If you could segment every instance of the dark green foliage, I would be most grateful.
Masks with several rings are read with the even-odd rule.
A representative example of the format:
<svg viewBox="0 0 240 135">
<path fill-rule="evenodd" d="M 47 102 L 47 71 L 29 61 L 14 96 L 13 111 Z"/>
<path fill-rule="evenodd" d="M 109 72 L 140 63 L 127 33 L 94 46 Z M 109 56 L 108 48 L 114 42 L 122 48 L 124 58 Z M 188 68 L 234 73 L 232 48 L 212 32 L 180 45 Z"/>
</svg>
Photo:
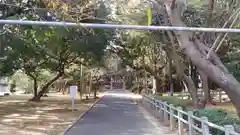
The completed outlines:
<svg viewBox="0 0 240 135">
<path fill-rule="evenodd" d="M 200 117 L 207 117 L 209 122 L 211 122 L 217 125 L 223 126 L 226 125 L 234 125 L 232 126 L 240 125 L 240 120 L 236 118 L 235 118 L 229 114 L 229 113 L 222 109 L 218 109 L 214 108 L 212 109 L 197 109 L 193 111 L 195 116 Z M 186 111 L 190 109 L 186 107 L 192 106 L 191 105 L 191 100 L 180 99 L 176 97 L 172 96 L 171 97 L 167 96 L 156 96 L 156 98 L 161 100 L 164 101 L 165 101 L 169 104 L 173 104 L 175 107 L 180 106 Z M 224 133 L 223 132 L 219 130 L 214 128 L 210 128 L 210 130 L 211 134 L 216 135 L 224 135 Z M 201 123 L 197 121 L 194 122 L 199 126 L 201 126 Z M 187 116 L 184 115 L 183 118 L 188 121 Z M 176 112 L 175 113 L 176 115 Z"/>
<path fill-rule="evenodd" d="M 225 64 L 228 69 L 235 77 L 239 82 L 240 80 L 240 69 L 239 71 L 240 67 L 239 65 L 240 63 L 237 61 L 234 62 L 232 59 L 232 62 Z"/>
<path fill-rule="evenodd" d="M 87 67 L 100 66 L 103 55 L 107 45 L 112 38 L 114 31 L 110 30 L 99 29 L 75 28 L 57 27 L 35 26 L 9 25 L 5 25 L 1 32 L 1 46 L 5 46 L 2 55 L 7 57 L 7 59 L 1 61 L 0 68 L 0 76 L 10 76 L 16 71 L 20 69 L 34 81 L 34 92 L 36 93 L 38 85 L 42 85 L 41 90 L 44 93 L 51 84 L 61 76 L 66 73 L 67 73 L 70 68 L 74 68 L 78 69 L 78 66 L 82 64 Z M 101 19 L 94 19 L 89 18 L 90 23 L 105 23 L 106 21 L 107 12 L 105 12 L 105 8 L 102 3 L 98 11 L 96 13 L 96 18 L 103 18 Z M 15 16 L 15 19 L 38 20 L 44 20 L 43 16 L 38 14 L 35 12 L 27 12 Z M 48 81 L 44 85 L 37 82 L 43 79 L 41 79 L 44 70 L 45 71 L 56 74 L 56 77 L 50 77 Z M 62 18 L 58 16 L 58 21 L 67 21 Z M 75 69 L 73 74 L 77 74 Z M 74 80 L 77 77 L 73 76 Z M 40 96 L 43 94 L 39 94 Z"/>
</svg>

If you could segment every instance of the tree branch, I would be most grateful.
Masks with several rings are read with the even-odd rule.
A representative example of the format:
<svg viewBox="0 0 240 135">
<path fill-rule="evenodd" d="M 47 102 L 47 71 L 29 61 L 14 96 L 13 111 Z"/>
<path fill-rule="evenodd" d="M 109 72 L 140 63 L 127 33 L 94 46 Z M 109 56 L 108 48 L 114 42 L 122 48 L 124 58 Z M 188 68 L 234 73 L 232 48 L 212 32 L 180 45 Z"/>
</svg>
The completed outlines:
<svg viewBox="0 0 240 135">
<path fill-rule="evenodd" d="M 216 47 L 217 48 L 218 44 L 217 44 L 219 42 L 220 39 L 223 36 L 223 33 L 221 33 L 220 35 L 219 34 L 213 45 L 212 46 L 210 49 L 206 57 L 208 59 L 211 57 L 211 54 L 214 51 Z M 237 19 L 239 14 L 238 12 L 240 11 L 240 8 L 239 8 L 229 18 L 224 24 L 222 28 L 225 28 L 231 19 L 232 20 L 232 19 L 235 16 L 235 19 L 234 19 L 235 21 L 234 20 L 232 24 L 235 23 L 236 20 L 235 19 Z M 225 34 L 226 35 L 226 34 Z"/>
</svg>

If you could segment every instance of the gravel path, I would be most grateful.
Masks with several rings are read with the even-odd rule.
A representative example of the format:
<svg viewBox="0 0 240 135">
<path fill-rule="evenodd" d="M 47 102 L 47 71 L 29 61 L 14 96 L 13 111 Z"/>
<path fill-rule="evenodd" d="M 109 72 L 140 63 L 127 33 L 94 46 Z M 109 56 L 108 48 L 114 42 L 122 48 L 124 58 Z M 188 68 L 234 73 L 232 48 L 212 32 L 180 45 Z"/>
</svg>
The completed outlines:
<svg viewBox="0 0 240 135">
<path fill-rule="evenodd" d="M 174 135 L 169 132 L 167 128 L 158 126 L 159 124 L 143 109 L 134 103 L 131 98 L 131 94 L 126 92 L 122 90 L 114 90 L 116 91 L 111 91 L 104 95 L 102 99 L 81 119 L 70 129 L 64 135 Z"/>
</svg>

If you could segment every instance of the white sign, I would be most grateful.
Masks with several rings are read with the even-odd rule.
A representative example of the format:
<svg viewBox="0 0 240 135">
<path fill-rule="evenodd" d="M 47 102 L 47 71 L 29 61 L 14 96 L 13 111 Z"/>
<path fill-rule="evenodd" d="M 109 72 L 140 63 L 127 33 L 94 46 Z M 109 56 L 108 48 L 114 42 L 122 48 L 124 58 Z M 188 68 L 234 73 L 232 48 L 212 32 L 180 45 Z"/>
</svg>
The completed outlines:
<svg viewBox="0 0 240 135">
<path fill-rule="evenodd" d="M 70 88 L 70 94 L 72 101 L 72 112 L 74 109 L 74 102 L 76 98 L 77 94 L 78 86 L 70 86 L 69 90 Z"/>
<path fill-rule="evenodd" d="M 72 99 L 76 99 L 77 94 L 78 86 L 70 86 L 70 95 Z"/>
</svg>

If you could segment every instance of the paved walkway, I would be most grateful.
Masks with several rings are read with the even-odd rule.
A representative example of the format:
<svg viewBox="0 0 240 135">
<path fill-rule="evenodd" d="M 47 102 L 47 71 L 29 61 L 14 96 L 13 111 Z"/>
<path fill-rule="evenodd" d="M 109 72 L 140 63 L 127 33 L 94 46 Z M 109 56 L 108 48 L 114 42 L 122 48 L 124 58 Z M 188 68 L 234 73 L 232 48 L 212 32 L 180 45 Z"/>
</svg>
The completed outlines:
<svg viewBox="0 0 240 135">
<path fill-rule="evenodd" d="M 129 96 L 132 94 L 127 93 L 122 90 L 114 90 L 116 91 L 111 91 L 102 98 L 88 113 L 73 126 L 65 135 L 165 135 L 164 131 L 158 127 L 158 123 L 151 119 L 151 116 L 146 113 L 142 112 L 136 103 L 135 105 Z"/>
</svg>

